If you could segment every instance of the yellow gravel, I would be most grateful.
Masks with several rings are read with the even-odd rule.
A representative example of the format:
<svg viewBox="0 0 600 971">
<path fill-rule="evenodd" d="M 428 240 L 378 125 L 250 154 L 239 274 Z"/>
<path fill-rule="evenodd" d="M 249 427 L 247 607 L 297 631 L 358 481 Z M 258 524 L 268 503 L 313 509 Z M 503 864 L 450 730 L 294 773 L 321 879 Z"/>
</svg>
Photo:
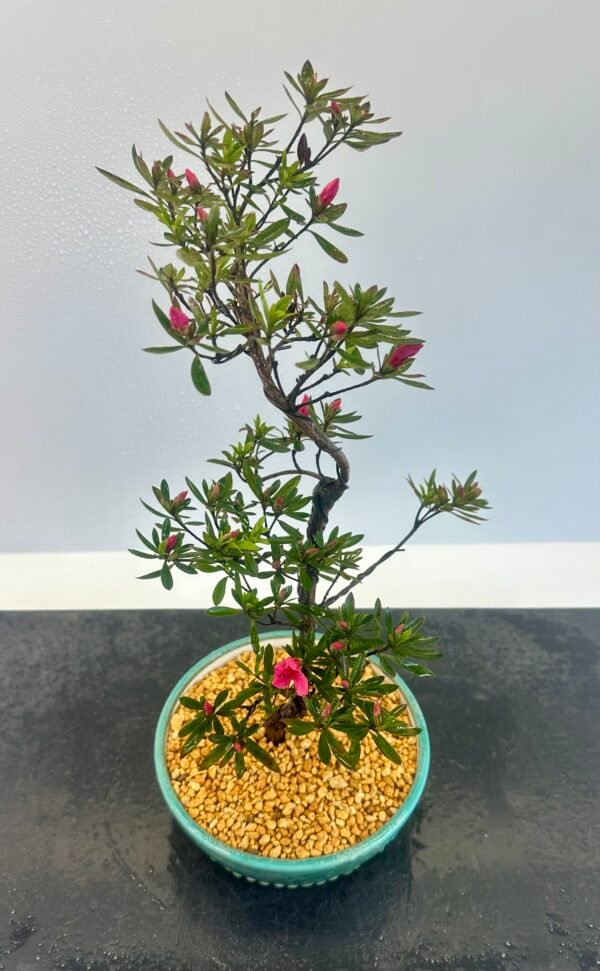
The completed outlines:
<svg viewBox="0 0 600 971">
<path fill-rule="evenodd" d="M 402 767 L 390 762 L 378 751 L 369 737 L 364 740 L 360 762 L 353 772 L 332 761 L 326 767 L 317 757 L 317 732 L 304 736 L 288 736 L 283 744 L 275 746 L 265 741 L 262 728 L 252 737 L 277 758 L 282 773 L 269 771 L 247 755 L 245 775 L 238 780 L 231 760 L 225 767 L 212 766 L 206 770 L 198 770 L 198 764 L 213 745 L 205 740 L 189 756 L 181 757 L 179 730 L 195 713 L 177 704 L 172 717 L 167 738 L 167 764 L 173 787 L 184 808 L 196 823 L 215 837 L 238 849 L 268 857 L 287 859 L 302 859 L 341 851 L 373 834 L 395 813 L 409 793 L 416 770 L 418 739 L 414 737 L 396 739 L 386 736 L 402 757 Z M 230 697 L 247 685 L 251 678 L 231 660 L 185 691 L 187 695 L 198 698 L 203 694 L 210 701 L 225 687 L 230 688 Z M 399 702 L 399 694 L 393 694 L 382 704 L 390 706 Z M 254 659 L 249 650 L 238 658 L 250 665 Z"/>
</svg>

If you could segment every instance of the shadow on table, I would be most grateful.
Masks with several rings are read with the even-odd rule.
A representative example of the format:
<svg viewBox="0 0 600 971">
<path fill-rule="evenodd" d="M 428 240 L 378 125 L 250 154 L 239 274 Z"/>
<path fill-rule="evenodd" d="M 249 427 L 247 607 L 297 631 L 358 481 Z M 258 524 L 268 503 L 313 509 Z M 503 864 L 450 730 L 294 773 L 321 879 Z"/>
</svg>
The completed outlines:
<svg viewBox="0 0 600 971">
<path fill-rule="evenodd" d="M 324 886 L 290 890 L 259 886 L 233 876 L 203 854 L 173 822 L 169 836 L 170 848 L 168 870 L 173 882 L 171 888 L 192 919 L 196 917 L 206 919 L 207 909 L 222 914 L 225 908 L 230 926 L 240 932 L 260 932 L 268 927 L 271 933 L 293 929 L 295 936 L 302 938 L 312 935 L 318 925 L 320 934 L 327 933 L 328 924 L 332 933 L 339 932 L 340 923 L 348 926 L 353 914 L 360 915 L 361 922 L 368 921 L 372 935 L 387 922 L 391 906 L 397 914 L 411 899 L 413 877 L 412 870 L 413 857 L 420 847 L 418 832 L 427 807 L 422 805 L 396 839 L 383 852 L 351 874 Z"/>
</svg>

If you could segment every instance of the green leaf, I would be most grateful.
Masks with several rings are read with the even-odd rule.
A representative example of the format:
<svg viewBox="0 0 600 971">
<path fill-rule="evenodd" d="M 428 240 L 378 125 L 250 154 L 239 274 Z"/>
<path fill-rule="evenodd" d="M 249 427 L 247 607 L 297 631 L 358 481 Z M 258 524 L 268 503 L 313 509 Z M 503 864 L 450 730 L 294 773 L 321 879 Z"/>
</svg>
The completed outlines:
<svg viewBox="0 0 600 971">
<path fill-rule="evenodd" d="M 329 228 L 333 229 L 338 232 L 344 235 L 351 237 L 361 237 L 365 235 L 362 232 L 351 228 L 342 226 L 334 222 L 329 224 Z"/>
<path fill-rule="evenodd" d="M 398 765 L 402 765 L 402 759 L 394 747 L 381 735 L 375 732 L 372 736 L 377 747 L 382 754 L 391 761 Z"/>
<path fill-rule="evenodd" d="M 126 180 L 99 167 L 96 167 L 99 172 L 108 179 L 120 187 L 137 194 L 151 198 L 151 196 L 147 193 Z"/>
<path fill-rule="evenodd" d="M 286 727 L 291 734 L 299 736 L 305 735 L 315 730 L 316 726 L 314 722 L 298 719 L 289 719 L 285 721 Z"/>
<path fill-rule="evenodd" d="M 159 346 L 155 347 L 148 347 L 141 349 L 147 353 L 156 354 L 164 354 L 171 353 L 184 349 L 180 346 Z"/>
<path fill-rule="evenodd" d="M 245 746 L 250 754 L 259 762 L 272 771 L 280 772 L 279 766 L 276 760 L 266 751 L 250 738 L 246 737 L 245 742 Z"/>
<path fill-rule="evenodd" d="M 196 699 L 188 696 L 181 696 L 179 699 L 180 703 L 185 707 L 189 709 L 196 710 L 203 710 L 203 704 Z"/>
<path fill-rule="evenodd" d="M 214 605 L 219 605 L 222 601 L 226 591 L 227 585 L 228 577 L 223 577 L 216 585 L 213 591 L 212 597 Z"/>
<path fill-rule="evenodd" d="M 209 381 L 203 366 L 199 358 L 195 356 L 192 363 L 191 370 L 191 375 L 194 386 L 200 393 L 206 396 L 210 396 L 211 392 L 211 389 Z"/>
<path fill-rule="evenodd" d="M 340 263 L 348 263 L 348 257 L 332 243 L 328 240 L 316 233 L 311 231 L 311 234 L 316 240 L 321 247 L 331 258 Z"/>
<path fill-rule="evenodd" d="M 214 606 L 207 609 L 206 613 L 213 616 L 225 616 L 237 614 L 241 613 L 241 611 L 237 609 L 229 607 L 218 606 Z"/>
<path fill-rule="evenodd" d="M 168 565 L 166 561 L 165 561 L 160 572 L 161 581 L 164 588 L 168 590 L 172 589 L 174 583 L 172 575 Z"/>
<path fill-rule="evenodd" d="M 225 97 L 233 111 L 245 122 L 247 123 L 248 119 L 244 114 L 241 109 L 227 91 L 225 91 Z"/>
<path fill-rule="evenodd" d="M 318 745 L 318 756 L 321 761 L 325 764 L 329 764 L 331 757 L 331 750 L 324 732 L 321 732 Z"/>
<path fill-rule="evenodd" d="M 214 747 L 210 753 L 200 762 L 199 767 L 201 769 L 206 769 L 221 759 L 226 750 L 226 744 L 219 744 Z"/>
</svg>

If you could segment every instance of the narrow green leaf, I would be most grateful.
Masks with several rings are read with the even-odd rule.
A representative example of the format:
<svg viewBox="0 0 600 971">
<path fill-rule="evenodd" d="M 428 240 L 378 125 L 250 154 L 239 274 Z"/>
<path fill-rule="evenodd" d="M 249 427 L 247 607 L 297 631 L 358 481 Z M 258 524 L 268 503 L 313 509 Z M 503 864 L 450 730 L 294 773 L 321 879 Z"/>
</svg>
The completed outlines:
<svg viewBox="0 0 600 971">
<path fill-rule="evenodd" d="M 151 196 L 143 190 L 124 179 L 99 167 L 96 167 L 99 172 L 108 179 L 120 187 L 137 194 L 151 198 Z"/>
<path fill-rule="evenodd" d="M 206 396 L 210 396 L 211 392 L 210 384 L 202 363 L 199 358 L 195 356 L 192 363 L 191 370 L 191 375 L 194 386 L 200 393 Z"/>
<path fill-rule="evenodd" d="M 316 240 L 320 246 L 331 258 L 340 263 L 348 263 L 348 257 L 332 243 L 328 240 L 311 230 L 311 234 Z"/>
<path fill-rule="evenodd" d="M 166 561 L 165 561 L 160 572 L 161 581 L 165 589 L 170 590 L 172 589 L 174 583 L 172 575 L 168 565 Z"/>
<path fill-rule="evenodd" d="M 212 594 L 213 604 L 218 606 L 222 601 L 226 592 L 228 577 L 223 577 L 216 585 L 214 589 Z"/>
</svg>

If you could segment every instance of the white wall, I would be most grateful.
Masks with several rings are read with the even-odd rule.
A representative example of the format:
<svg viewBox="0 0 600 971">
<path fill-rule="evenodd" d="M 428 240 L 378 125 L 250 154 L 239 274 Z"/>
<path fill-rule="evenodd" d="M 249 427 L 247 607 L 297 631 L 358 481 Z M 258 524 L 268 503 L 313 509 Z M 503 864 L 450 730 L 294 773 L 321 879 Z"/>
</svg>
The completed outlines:
<svg viewBox="0 0 600 971">
<path fill-rule="evenodd" d="M 353 487 L 339 507 L 339 522 L 361 530 L 374 544 L 395 536 L 411 515 L 412 501 L 403 476 L 477 469 L 495 508 L 489 524 L 479 530 L 454 521 L 434 524 L 423 539 L 432 543 L 598 539 L 597 498 L 600 340 L 598 331 L 600 7 L 596 1 L 452 0 L 287 3 L 277 0 L 207 4 L 196 1 L 23 0 L 6 6 L 0 63 L 3 144 L 0 399 L 3 470 L 0 480 L 1 548 L 7 551 L 110 549 L 131 545 L 133 527 L 147 521 L 136 499 L 165 474 L 175 484 L 210 472 L 204 460 L 232 440 L 241 421 L 267 408 L 243 363 L 216 375 L 214 397 L 206 401 L 193 392 L 181 357 L 153 358 L 138 351 L 160 336 L 150 310 L 151 285 L 133 272 L 144 263 L 153 227 L 126 195 L 97 176 L 94 164 L 131 176 L 130 145 L 134 140 L 148 159 L 167 153 L 155 117 L 177 125 L 203 112 L 205 95 L 219 102 L 224 86 L 245 103 L 287 110 L 280 84 L 282 68 L 296 71 L 308 55 L 319 73 L 372 95 L 373 103 L 406 132 L 401 139 L 366 155 L 346 153 L 323 176 L 341 175 L 350 223 L 368 234 L 348 247 L 352 262 L 341 271 L 322 254 L 306 251 L 312 275 L 389 284 L 402 306 L 424 310 L 418 332 L 430 341 L 420 360 L 437 390 L 433 395 L 384 385 L 359 396 L 373 440 L 352 446 Z"/>
</svg>

